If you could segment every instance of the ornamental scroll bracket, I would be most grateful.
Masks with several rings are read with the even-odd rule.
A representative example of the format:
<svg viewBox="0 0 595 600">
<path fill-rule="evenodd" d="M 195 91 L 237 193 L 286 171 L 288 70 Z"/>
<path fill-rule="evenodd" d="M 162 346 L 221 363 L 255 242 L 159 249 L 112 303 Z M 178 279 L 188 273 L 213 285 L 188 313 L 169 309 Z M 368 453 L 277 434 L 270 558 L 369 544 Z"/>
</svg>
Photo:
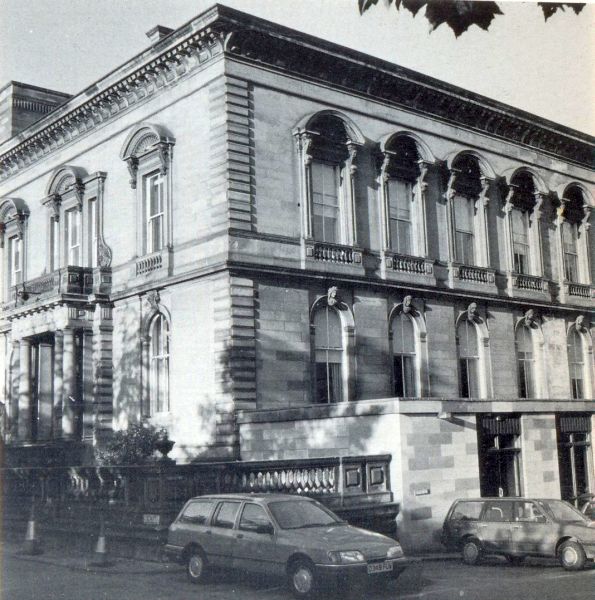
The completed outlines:
<svg viewBox="0 0 595 600">
<path fill-rule="evenodd" d="M 315 138 L 319 135 L 317 132 L 303 129 L 298 129 L 294 134 L 298 151 L 305 166 L 309 166 L 313 160 L 312 151 Z"/>
<path fill-rule="evenodd" d="M 50 215 L 53 220 L 58 221 L 60 220 L 60 207 L 62 198 L 58 193 L 52 193 L 42 200 L 42 204 L 47 207 L 50 212 Z"/>
</svg>

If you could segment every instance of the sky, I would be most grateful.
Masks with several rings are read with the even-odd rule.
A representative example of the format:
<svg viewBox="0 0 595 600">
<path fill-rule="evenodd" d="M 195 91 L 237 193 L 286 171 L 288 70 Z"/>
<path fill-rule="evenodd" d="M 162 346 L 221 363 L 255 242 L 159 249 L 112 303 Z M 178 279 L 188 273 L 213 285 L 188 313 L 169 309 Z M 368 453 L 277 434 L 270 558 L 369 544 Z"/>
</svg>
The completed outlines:
<svg viewBox="0 0 595 600">
<path fill-rule="evenodd" d="M 221 3 L 398 64 L 476 92 L 595 136 L 595 0 L 591 1 L 578 17 L 572 11 L 558 12 L 546 22 L 536 2 L 499 2 L 505 15 L 497 16 L 487 33 L 475 26 L 458 38 L 444 25 L 432 32 L 421 11 L 415 18 L 406 10 L 397 11 L 384 0 L 360 17 L 356 0 L 221 0 Z M 0 88 L 11 79 L 69 93 L 77 93 L 150 45 L 144 33 L 157 24 L 177 28 L 213 4 L 213 0 L 0 0 Z"/>
</svg>

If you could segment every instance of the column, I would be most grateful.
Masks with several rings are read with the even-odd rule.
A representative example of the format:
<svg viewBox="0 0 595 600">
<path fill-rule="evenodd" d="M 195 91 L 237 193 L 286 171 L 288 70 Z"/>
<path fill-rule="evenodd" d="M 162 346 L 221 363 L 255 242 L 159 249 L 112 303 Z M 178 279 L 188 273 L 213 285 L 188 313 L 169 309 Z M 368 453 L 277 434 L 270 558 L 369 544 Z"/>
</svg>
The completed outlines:
<svg viewBox="0 0 595 600">
<path fill-rule="evenodd" d="M 476 210 L 478 226 L 478 231 L 480 239 L 480 244 L 478 256 L 480 266 L 485 267 L 490 267 L 489 244 L 488 224 L 487 215 L 487 210 L 489 203 L 489 197 L 492 180 L 482 175 L 481 180 L 482 189 L 479 197 L 477 201 L 477 208 Z"/>
<path fill-rule="evenodd" d="M 18 407 L 19 397 L 18 393 L 19 383 L 18 379 L 20 356 L 20 344 L 18 340 L 11 341 L 12 350 L 10 356 L 9 374 L 8 375 L 10 413 L 9 416 L 9 431 L 11 441 L 18 439 Z"/>
<path fill-rule="evenodd" d="M 455 186 L 457 177 L 460 172 L 456 169 L 451 169 L 448 185 L 445 193 L 446 205 L 446 214 L 448 234 L 448 257 L 449 263 L 455 262 L 455 240 L 453 208 L 453 201 L 456 194 Z"/>
<path fill-rule="evenodd" d="M 75 331 L 71 328 L 65 328 L 63 331 L 63 350 L 62 354 L 63 374 L 62 415 L 62 433 L 64 438 L 72 438 L 75 433 L 75 425 L 76 379 L 75 350 Z"/>
<path fill-rule="evenodd" d="M 93 333 L 90 329 L 83 332 L 82 347 L 82 432 L 83 438 L 93 438 L 93 429 L 95 402 L 93 393 L 94 389 L 93 380 Z"/>
<path fill-rule="evenodd" d="M 31 380 L 31 344 L 29 339 L 21 339 L 19 346 L 20 357 L 19 364 L 18 389 L 18 439 L 22 441 L 30 441 L 32 432 L 31 427 L 31 411 L 32 407 Z"/>
<path fill-rule="evenodd" d="M 418 255 L 428 258 L 429 252 L 427 238 L 427 217 L 426 206 L 428 185 L 427 178 L 430 164 L 423 160 L 418 162 L 420 169 L 420 175 L 418 180 L 419 194 L 418 223 L 418 246 L 416 248 Z"/>
<path fill-rule="evenodd" d="M 357 225 L 356 179 L 357 168 L 356 160 L 358 151 L 360 144 L 350 141 L 347 144 L 349 156 L 346 166 L 348 171 L 349 177 L 347 200 L 348 222 L 346 244 L 354 246 L 358 244 Z"/>
<path fill-rule="evenodd" d="M 50 439 L 53 433 L 52 428 L 53 399 L 52 394 L 53 362 L 53 345 L 47 342 L 39 343 L 38 374 L 37 392 L 38 396 L 38 424 L 37 439 L 41 441 Z"/>
<path fill-rule="evenodd" d="M 548 219 L 542 207 L 545 200 L 545 194 L 538 192 L 535 195 L 536 202 L 531 215 L 531 228 L 530 235 L 532 235 L 530 242 L 530 250 L 535 257 L 532 261 L 534 270 L 532 274 L 545 277 L 542 241 L 542 219 Z M 560 252 L 561 250 L 561 238 L 560 240 Z"/>
<path fill-rule="evenodd" d="M 53 435 L 56 440 L 62 436 L 62 409 L 63 387 L 63 331 L 56 331 L 54 335 L 54 379 L 53 402 Z"/>
</svg>

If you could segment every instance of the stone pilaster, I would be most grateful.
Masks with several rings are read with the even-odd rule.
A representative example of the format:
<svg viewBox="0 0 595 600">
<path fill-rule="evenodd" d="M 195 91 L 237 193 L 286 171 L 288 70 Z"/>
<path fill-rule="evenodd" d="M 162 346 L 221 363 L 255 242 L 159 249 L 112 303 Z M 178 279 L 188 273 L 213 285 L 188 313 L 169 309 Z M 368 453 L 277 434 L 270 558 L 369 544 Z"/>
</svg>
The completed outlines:
<svg viewBox="0 0 595 600">
<path fill-rule="evenodd" d="M 29 441 L 31 438 L 31 410 L 32 406 L 31 381 L 31 345 L 29 339 L 21 339 L 19 346 L 19 354 L 18 401 L 18 438 L 22 441 Z"/>
<path fill-rule="evenodd" d="M 92 395 L 95 441 L 99 442 L 103 434 L 112 430 L 113 406 L 113 364 L 112 357 L 113 333 L 112 310 L 111 306 L 100 303 L 96 309 L 93 325 L 92 378 Z"/>
<path fill-rule="evenodd" d="M 71 328 L 65 328 L 63 331 L 63 351 L 62 355 L 63 367 L 62 406 L 62 415 L 61 419 L 62 427 L 62 433 L 64 438 L 73 438 L 75 434 L 76 371 L 75 358 L 75 331 Z"/>
</svg>

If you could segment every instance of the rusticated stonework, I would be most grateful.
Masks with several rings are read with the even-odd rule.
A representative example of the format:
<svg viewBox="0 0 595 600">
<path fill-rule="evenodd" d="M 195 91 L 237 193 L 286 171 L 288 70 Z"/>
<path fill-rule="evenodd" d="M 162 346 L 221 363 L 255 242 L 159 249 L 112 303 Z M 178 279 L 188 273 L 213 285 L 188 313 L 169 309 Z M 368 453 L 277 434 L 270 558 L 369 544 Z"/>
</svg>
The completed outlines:
<svg viewBox="0 0 595 600">
<path fill-rule="evenodd" d="M 142 66 L 131 69 L 124 77 L 112 84 L 98 82 L 48 116 L 19 141 L 0 156 L 0 179 L 4 179 L 39 160 L 58 148 L 172 84 L 221 53 L 233 57 L 336 86 L 351 92 L 438 118 L 495 137 L 526 146 L 586 166 L 591 166 L 595 140 L 587 135 L 393 64 L 302 34 L 298 37 L 295 32 L 229 8 L 217 5 L 155 46 Z M 98 92 L 86 100 L 95 88 Z"/>
</svg>

